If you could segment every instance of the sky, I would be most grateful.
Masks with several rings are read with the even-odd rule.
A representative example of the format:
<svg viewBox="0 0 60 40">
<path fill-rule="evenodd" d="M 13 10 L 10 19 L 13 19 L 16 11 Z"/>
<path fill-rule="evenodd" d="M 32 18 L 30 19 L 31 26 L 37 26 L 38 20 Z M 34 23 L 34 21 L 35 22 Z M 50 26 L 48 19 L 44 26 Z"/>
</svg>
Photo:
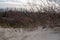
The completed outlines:
<svg viewBox="0 0 60 40">
<path fill-rule="evenodd" d="M 0 0 L 0 2 L 10 2 L 21 3 L 25 4 L 25 3 L 29 2 L 33 2 L 33 0 Z M 51 1 L 55 1 L 56 3 L 60 3 L 60 0 L 48 0 Z M 39 0 L 34 0 L 37 1 L 41 1 Z"/>
<path fill-rule="evenodd" d="M 21 3 L 26 3 L 26 0 L 0 0 L 0 2 L 10 2 Z"/>
<path fill-rule="evenodd" d="M 32 1 L 34 0 L 0 0 L 0 8 L 3 7 L 12 7 L 10 6 L 15 7 L 13 6 L 18 7 L 20 5 L 26 5 L 28 2 L 33 3 L 33 2 L 36 3 L 33 1 L 38 1 L 37 2 L 38 5 L 39 3 L 38 2 L 42 3 L 40 1 L 42 0 L 36 0 Z M 55 1 L 56 3 L 60 3 L 60 0 L 48 0 L 51 1 Z M 46 0 L 44 0 L 42 1 L 46 2 Z"/>
<path fill-rule="evenodd" d="M 0 0 L 0 2 L 24 2 L 29 1 L 27 0 Z M 48 0 L 51 1 L 60 2 L 60 0 Z M 30 1 L 32 1 L 32 0 L 28 0 Z"/>
</svg>

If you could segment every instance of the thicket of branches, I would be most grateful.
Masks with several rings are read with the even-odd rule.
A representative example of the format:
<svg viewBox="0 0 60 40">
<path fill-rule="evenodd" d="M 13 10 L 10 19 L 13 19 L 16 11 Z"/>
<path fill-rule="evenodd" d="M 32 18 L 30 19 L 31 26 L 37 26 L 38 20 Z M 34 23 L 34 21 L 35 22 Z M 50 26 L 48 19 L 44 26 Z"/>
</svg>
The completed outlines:
<svg viewBox="0 0 60 40">
<path fill-rule="evenodd" d="M 60 27 L 60 13 L 57 14 L 56 12 L 48 12 L 50 11 L 41 12 L 37 11 L 39 12 L 29 12 L 25 10 L 26 11 L 16 11 L 8 10 L 10 11 L 0 12 L 0 25 L 5 28 L 9 27 L 16 28 L 37 28 L 39 26 L 43 28 L 49 27 L 48 28 Z"/>
</svg>

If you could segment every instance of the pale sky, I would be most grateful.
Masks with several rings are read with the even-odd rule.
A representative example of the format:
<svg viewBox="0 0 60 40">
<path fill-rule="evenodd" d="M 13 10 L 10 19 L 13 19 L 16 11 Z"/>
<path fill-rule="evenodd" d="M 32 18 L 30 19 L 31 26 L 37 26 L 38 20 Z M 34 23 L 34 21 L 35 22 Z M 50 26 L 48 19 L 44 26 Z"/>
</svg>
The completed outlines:
<svg viewBox="0 0 60 40">
<path fill-rule="evenodd" d="M 41 3 L 40 4 L 43 2 L 40 2 L 42 0 L 35 0 L 33 1 L 33 0 L 0 0 L 0 7 L 3 7 L 10 6 L 8 7 L 12 6 L 16 6 L 17 7 L 19 5 L 26 5 L 27 3 L 28 2 L 33 3 L 34 2 L 35 3 L 34 1 L 35 1 L 36 1 L 37 4 Z M 60 3 L 60 0 L 53 0 L 54 1 L 57 3 Z M 44 2 L 45 4 L 46 2 L 46 0 L 43 0 Z M 51 1 L 52 1 L 52 0 L 48 0 Z"/>
<path fill-rule="evenodd" d="M 27 3 L 27 1 L 32 2 L 33 0 L 0 0 L 0 2 L 12 2 L 23 3 Z M 58 3 L 60 3 L 60 0 L 48 0 L 50 1 L 54 1 Z M 36 1 L 41 1 L 39 0 L 34 0 Z"/>
<path fill-rule="evenodd" d="M 31 1 L 33 0 L 0 0 L 0 2 L 22 2 Z M 50 0 L 48 1 L 53 1 L 60 2 L 60 0 Z"/>
</svg>

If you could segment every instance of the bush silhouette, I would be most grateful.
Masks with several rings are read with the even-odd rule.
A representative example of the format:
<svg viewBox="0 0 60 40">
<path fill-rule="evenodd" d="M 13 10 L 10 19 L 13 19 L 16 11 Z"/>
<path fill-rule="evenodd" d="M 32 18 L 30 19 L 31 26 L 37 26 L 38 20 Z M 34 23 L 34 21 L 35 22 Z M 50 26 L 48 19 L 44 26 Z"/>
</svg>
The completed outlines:
<svg viewBox="0 0 60 40">
<path fill-rule="evenodd" d="M 0 12 L 0 25 L 5 24 L 6 26 L 5 28 L 9 27 L 16 28 L 22 28 L 20 27 L 25 28 L 31 28 L 29 27 L 34 28 L 35 28 L 39 26 L 41 27 L 41 25 L 43 29 L 44 28 L 48 27 L 49 28 L 60 27 L 60 13 L 52 12 L 47 12 L 49 11 L 43 12 L 35 12 L 21 11 L 16 11 L 8 10 L 10 11 Z M 8 23 L 9 25 L 7 27 L 7 25 Z M 2 27 L 4 27 L 3 25 Z"/>
</svg>

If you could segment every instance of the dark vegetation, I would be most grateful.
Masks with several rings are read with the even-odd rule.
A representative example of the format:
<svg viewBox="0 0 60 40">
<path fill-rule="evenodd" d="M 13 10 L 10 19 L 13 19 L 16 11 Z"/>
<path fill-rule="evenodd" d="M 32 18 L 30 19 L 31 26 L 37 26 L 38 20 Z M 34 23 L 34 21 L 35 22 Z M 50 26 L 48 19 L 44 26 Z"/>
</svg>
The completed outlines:
<svg viewBox="0 0 60 40">
<path fill-rule="evenodd" d="M 52 12 L 46 12 L 48 11 L 44 12 L 35 12 L 21 11 L 16 11 L 8 10 L 10 11 L 0 12 L 0 23 L 1 27 L 8 28 L 12 28 L 10 27 L 15 28 L 37 28 L 39 26 L 43 28 L 49 27 L 48 28 L 60 27 L 60 13 Z"/>
</svg>

